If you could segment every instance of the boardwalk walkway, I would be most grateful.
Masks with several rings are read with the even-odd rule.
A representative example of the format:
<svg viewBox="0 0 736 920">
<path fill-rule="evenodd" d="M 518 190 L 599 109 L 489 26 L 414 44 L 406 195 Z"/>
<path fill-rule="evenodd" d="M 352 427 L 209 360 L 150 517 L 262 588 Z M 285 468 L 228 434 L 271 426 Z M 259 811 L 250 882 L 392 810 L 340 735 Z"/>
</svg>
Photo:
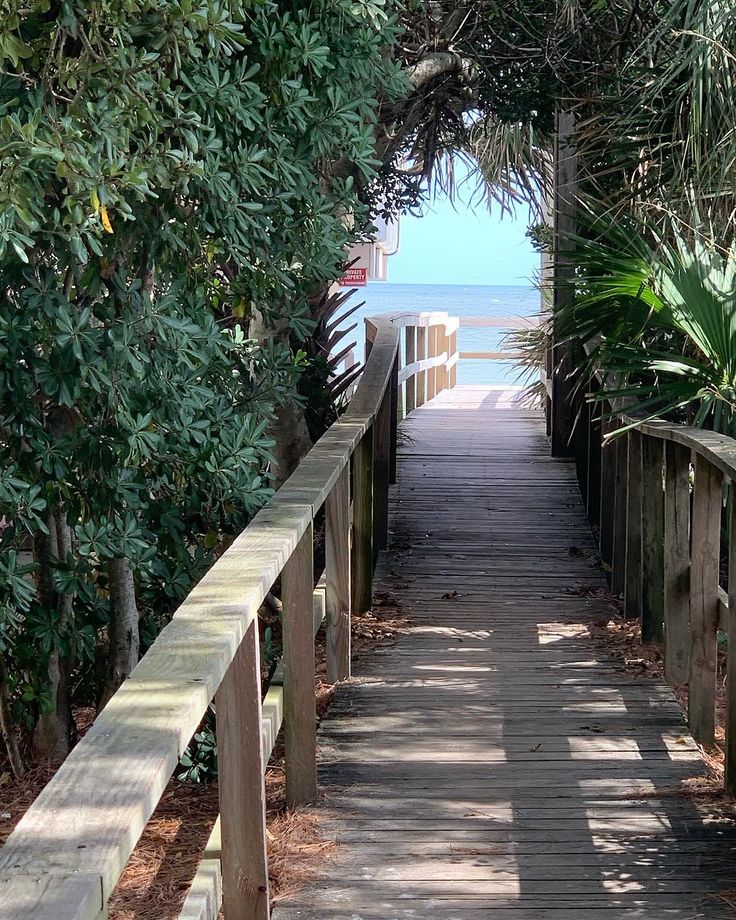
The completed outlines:
<svg viewBox="0 0 736 920">
<path fill-rule="evenodd" d="M 681 920 L 736 916 L 721 894 L 736 887 L 736 834 L 729 823 L 707 815 L 677 790 L 682 780 L 701 774 L 702 764 L 669 688 L 650 680 L 634 678 L 598 649 L 584 627 L 610 612 L 571 465 L 551 459 L 539 415 L 516 405 L 511 391 L 460 387 L 444 392 L 407 420 L 392 508 L 393 551 L 380 568 L 376 588 L 395 595 L 415 624 L 409 635 L 360 663 L 357 681 L 340 689 L 320 736 L 321 786 L 325 793 L 326 832 L 338 840 L 337 852 L 315 883 L 277 907 L 275 920 L 418 920 L 425 917 L 467 920 L 488 916 L 497 920 Z"/>
</svg>

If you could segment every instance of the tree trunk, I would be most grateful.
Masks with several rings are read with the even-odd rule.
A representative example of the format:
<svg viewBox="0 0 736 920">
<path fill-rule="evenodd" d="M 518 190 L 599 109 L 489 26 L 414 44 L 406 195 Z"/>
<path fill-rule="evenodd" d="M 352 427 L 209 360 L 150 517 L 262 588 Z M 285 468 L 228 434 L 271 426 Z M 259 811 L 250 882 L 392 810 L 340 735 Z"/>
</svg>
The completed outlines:
<svg viewBox="0 0 736 920">
<path fill-rule="evenodd" d="M 107 677 L 99 707 L 100 711 L 132 671 L 138 662 L 140 653 L 139 626 L 139 614 L 136 601 L 134 577 L 127 558 L 114 558 L 108 564 L 109 585 L 111 606 L 111 618 L 109 630 L 109 653 Z"/>
<path fill-rule="evenodd" d="M 291 399 L 287 404 L 276 408 L 274 418 L 268 426 L 268 434 L 275 440 L 271 470 L 274 488 L 278 489 L 294 471 L 301 460 L 311 448 L 312 442 L 302 408 Z M 260 343 L 271 342 L 289 345 L 289 333 L 287 320 L 278 320 L 274 326 L 269 325 L 262 313 L 254 311 L 250 324 L 249 335 Z"/>
<path fill-rule="evenodd" d="M 0 654 L 0 729 L 13 775 L 18 779 L 26 770 L 20 753 L 17 736 L 10 709 L 10 694 L 7 670 L 3 656 Z"/>
<path fill-rule="evenodd" d="M 63 760 L 69 752 L 74 740 L 74 723 L 72 718 L 70 681 L 73 656 L 63 655 L 58 647 L 50 652 L 47 670 L 48 684 L 51 700 L 49 711 L 40 715 L 34 733 L 34 747 L 40 756 L 53 760 Z M 58 594 L 53 583 L 53 568 L 56 561 L 65 559 L 72 549 L 72 534 L 65 516 L 58 509 L 48 517 L 49 535 L 37 535 L 34 542 L 34 555 L 39 567 L 37 585 L 40 603 L 49 609 L 59 609 L 59 633 L 69 633 L 73 615 L 73 594 Z"/>
</svg>

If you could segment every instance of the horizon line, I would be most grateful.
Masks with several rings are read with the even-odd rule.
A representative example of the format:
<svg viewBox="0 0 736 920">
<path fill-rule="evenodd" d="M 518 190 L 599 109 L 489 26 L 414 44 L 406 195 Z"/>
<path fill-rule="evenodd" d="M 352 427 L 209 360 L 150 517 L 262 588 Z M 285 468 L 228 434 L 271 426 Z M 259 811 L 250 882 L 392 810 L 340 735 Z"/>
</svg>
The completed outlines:
<svg viewBox="0 0 736 920">
<path fill-rule="evenodd" d="M 409 285 L 439 287 L 445 286 L 452 287 L 460 286 L 467 287 L 525 287 L 536 288 L 535 284 L 531 282 L 525 283 L 478 282 L 432 282 L 410 281 L 375 281 L 369 281 L 366 287 L 375 286 L 379 287 L 392 284 L 397 286 L 402 285 Z"/>
</svg>

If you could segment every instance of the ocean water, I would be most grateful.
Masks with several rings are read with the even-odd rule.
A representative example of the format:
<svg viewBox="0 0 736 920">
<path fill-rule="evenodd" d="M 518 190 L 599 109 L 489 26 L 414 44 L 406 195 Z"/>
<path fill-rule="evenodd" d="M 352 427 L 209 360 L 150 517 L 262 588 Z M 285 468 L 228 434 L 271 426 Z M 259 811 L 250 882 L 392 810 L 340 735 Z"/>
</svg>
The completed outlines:
<svg viewBox="0 0 736 920">
<path fill-rule="evenodd" d="M 444 311 L 453 316 L 533 316 L 539 312 L 540 296 L 538 290 L 531 286 L 431 285 L 370 282 L 365 288 L 359 289 L 349 303 L 353 306 L 362 302 L 362 306 L 343 324 L 343 328 L 358 324 L 343 343 L 355 340 L 356 356 L 362 360 L 364 349 L 364 320 L 366 316 L 397 311 Z M 458 363 L 458 384 L 512 384 L 518 382 L 519 369 L 510 361 L 462 360 Z M 459 351 L 499 351 L 504 330 L 492 328 L 460 328 L 458 340 Z"/>
</svg>

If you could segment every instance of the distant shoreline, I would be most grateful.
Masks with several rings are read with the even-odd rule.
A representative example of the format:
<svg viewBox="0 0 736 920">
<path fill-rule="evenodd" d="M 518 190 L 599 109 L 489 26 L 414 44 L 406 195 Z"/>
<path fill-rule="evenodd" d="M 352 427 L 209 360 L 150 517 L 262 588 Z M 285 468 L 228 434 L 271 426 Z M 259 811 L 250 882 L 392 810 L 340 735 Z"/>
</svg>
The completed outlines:
<svg viewBox="0 0 736 920">
<path fill-rule="evenodd" d="M 414 282 L 372 281 L 366 287 L 367 290 L 378 288 L 384 288 L 389 286 L 400 287 L 430 287 L 434 288 L 455 287 L 482 288 L 494 287 L 507 288 L 536 289 L 536 285 L 532 283 L 524 284 L 482 283 L 482 284 L 469 282 L 465 283 L 446 283 Z"/>
</svg>

